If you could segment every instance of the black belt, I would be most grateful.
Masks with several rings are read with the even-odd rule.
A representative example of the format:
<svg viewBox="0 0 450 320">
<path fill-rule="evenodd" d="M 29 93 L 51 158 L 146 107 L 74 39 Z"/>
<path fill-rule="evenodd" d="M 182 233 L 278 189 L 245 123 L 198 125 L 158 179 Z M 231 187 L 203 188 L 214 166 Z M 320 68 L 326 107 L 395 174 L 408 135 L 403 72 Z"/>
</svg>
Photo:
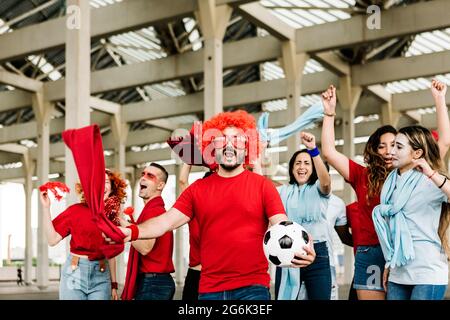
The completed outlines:
<svg viewBox="0 0 450 320">
<path fill-rule="evenodd" d="M 150 278 L 160 276 L 170 276 L 170 273 L 140 273 L 140 276 L 146 278 Z"/>
</svg>

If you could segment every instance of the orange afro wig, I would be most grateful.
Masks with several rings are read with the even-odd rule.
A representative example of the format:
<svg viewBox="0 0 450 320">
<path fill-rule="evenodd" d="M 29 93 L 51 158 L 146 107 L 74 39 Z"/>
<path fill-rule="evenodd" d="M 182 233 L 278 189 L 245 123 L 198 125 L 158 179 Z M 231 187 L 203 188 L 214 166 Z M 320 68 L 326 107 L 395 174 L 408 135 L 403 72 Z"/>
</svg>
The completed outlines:
<svg viewBox="0 0 450 320">
<path fill-rule="evenodd" d="M 244 110 L 237 110 L 239 111 L 227 112 L 223 112 L 204 122 L 202 128 L 201 151 L 210 167 L 216 167 L 215 159 L 213 154 L 209 154 L 211 149 L 210 145 L 216 133 L 222 132 L 229 127 L 234 127 L 242 131 L 242 133 L 246 136 L 247 140 L 246 148 L 247 152 L 244 163 L 246 167 L 252 167 L 255 160 L 258 158 L 261 151 L 261 144 L 256 126 L 256 119 Z"/>
</svg>

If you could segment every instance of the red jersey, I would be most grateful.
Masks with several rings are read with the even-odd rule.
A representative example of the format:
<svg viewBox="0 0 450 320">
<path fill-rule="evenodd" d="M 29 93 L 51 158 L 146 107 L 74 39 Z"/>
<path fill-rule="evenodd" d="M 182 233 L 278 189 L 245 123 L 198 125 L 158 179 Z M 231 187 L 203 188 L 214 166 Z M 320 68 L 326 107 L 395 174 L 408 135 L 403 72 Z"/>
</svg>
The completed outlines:
<svg viewBox="0 0 450 320">
<path fill-rule="evenodd" d="M 84 204 L 79 203 L 68 207 L 68 208 L 57 216 L 52 222 L 55 230 L 64 238 L 71 234 L 70 247 L 70 252 L 75 254 L 88 256 L 88 260 L 100 260 L 105 258 L 101 248 L 105 243 L 101 231 L 92 218 L 93 216 L 90 209 Z"/>
<path fill-rule="evenodd" d="M 155 243 L 151 251 L 146 256 L 140 255 L 139 268 L 139 273 L 171 273 L 175 271 L 172 259 L 173 247 L 173 231 L 170 231 L 155 240 Z M 143 209 L 140 217 L 139 218 L 139 223 L 142 223 L 147 220 L 158 216 L 166 212 L 162 197 L 159 196 L 149 200 Z"/>
<path fill-rule="evenodd" d="M 268 227 L 268 218 L 277 214 L 286 214 L 279 195 L 273 183 L 262 176 L 246 170 L 239 175 L 228 178 L 222 177 L 215 173 L 205 179 L 199 179 L 185 190 L 176 201 L 174 207 L 189 217 L 198 219 L 200 242 L 200 250 L 202 269 L 199 289 L 200 293 L 216 292 L 235 289 L 251 285 L 261 285 L 269 287 L 268 262 L 263 251 L 263 237 Z"/>
<path fill-rule="evenodd" d="M 357 198 L 359 213 L 359 218 L 357 224 L 358 231 L 354 231 L 358 236 L 353 238 L 354 246 L 367 245 L 375 245 L 379 244 L 378 236 L 377 236 L 372 218 L 372 212 L 374 207 L 380 203 L 380 195 L 367 200 L 368 186 L 368 177 L 367 168 L 358 164 L 350 159 L 349 162 L 349 182 L 355 191 Z M 352 226 L 352 230 L 354 230 L 355 226 Z"/>
</svg>

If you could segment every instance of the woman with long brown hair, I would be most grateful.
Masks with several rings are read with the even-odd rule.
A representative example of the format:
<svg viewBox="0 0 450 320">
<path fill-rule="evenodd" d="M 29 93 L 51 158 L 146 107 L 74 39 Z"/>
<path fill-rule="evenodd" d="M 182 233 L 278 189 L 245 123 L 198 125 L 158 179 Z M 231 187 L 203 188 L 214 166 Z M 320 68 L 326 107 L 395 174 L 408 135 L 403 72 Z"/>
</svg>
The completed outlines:
<svg viewBox="0 0 450 320">
<path fill-rule="evenodd" d="M 322 94 L 322 100 L 324 107 L 324 117 L 322 131 L 322 150 L 325 160 L 338 171 L 341 176 L 352 186 L 356 194 L 359 213 L 358 234 L 358 240 L 354 239 L 354 245 L 356 249 L 355 264 L 354 287 L 357 291 L 358 299 L 363 300 L 380 300 L 385 299 L 385 293 L 382 283 L 382 272 L 385 262 L 372 219 L 372 209 L 380 203 L 380 193 L 384 182 L 392 168 L 392 156 L 391 151 L 395 144 L 396 129 L 389 125 L 378 128 L 370 137 L 364 149 L 364 161 L 367 166 L 362 166 L 336 150 L 334 130 L 334 121 L 336 106 L 336 90 L 333 85 L 330 88 Z M 446 85 L 433 79 L 431 90 L 436 106 L 436 111 L 439 140 L 438 144 L 441 158 L 444 157 L 450 146 L 450 123 L 445 102 Z"/>
<path fill-rule="evenodd" d="M 376 230 L 386 262 L 383 283 L 386 290 L 388 300 L 443 300 L 448 283 L 448 239 L 447 235 L 449 216 L 446 204 L 450 195 L 450 184 L 445 174 L 438 146 L 429 130 L 420 126 L 409 126 L 399 130 L 395 142 L 395 146 L 392 150 L 393 169 L 384 182 L 381 194 L 381 203 L 373 209 L 373 218 Z"/>
</svg>

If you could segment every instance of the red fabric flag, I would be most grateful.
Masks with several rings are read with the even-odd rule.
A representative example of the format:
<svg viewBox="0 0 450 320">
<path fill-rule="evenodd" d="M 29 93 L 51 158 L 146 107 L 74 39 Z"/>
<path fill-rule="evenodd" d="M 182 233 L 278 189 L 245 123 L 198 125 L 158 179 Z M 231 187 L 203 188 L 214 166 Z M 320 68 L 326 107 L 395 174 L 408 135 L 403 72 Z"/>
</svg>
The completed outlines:
<svg viewBox="0 0 450 320">
<path fill-rule="evenodd" d="M 86 202 L 92 213 L 94 220 L 101 231 L 108 237 L 119 244 L 112 245 L 106 243 L 101 249 L 107 259 L 111 259 L 122 252 L 124 248 L 123 240 L 125 236 L 115 224 L 107 218 L 104 212 L 104 199 L 105 165 L 103 151 L 101 134 L 98 125 L 92 125 L 83 128 L 66 130 L 62 133 L 62 137 L 67 146 L 71 149 Z"/>
</svg>

